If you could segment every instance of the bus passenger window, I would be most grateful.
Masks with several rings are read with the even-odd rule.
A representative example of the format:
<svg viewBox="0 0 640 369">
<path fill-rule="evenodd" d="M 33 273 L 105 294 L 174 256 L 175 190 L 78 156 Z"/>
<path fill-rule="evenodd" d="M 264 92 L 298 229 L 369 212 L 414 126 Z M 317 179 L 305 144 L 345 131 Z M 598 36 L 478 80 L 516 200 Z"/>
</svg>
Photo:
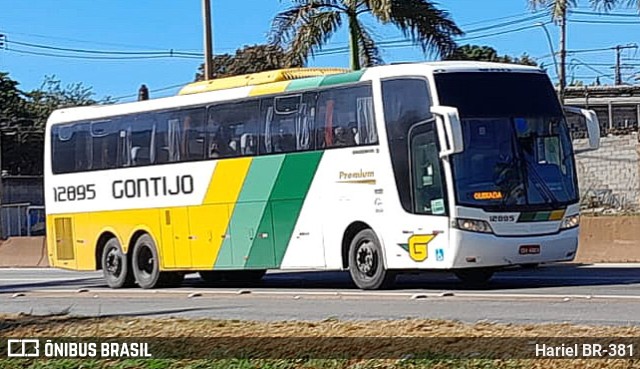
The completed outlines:
<svg viewBox="0 0 640 369">
<path fill-rule="evenodd" d="M 377 132 L 375 124 L 371 86 L 354 86 L 320 91 L 318 99 L 318 113 L 316 119 L 316 135 L 318 148 L 345 147 L 351 147 L 363 144 L 377 144 Z"/>
<path fill-rule="evenodd" d="M 56 125 L 52 126 L 51 134 L 52 150 L 51 154 L 52 158 L 52 171 L 56 174 L 68 173 L 82 171 L 89 169 L 90 147 L 89 123 L 76 123 L 67 125 Z"/>
<path fill-rule="evenodd" d="M 118 160 L 120 149 L 123 145 L 121 138 L 124 138 L 119 129 L 119 120 L 103 120 L 92 122 L 91 125 L 92 155 L 91 165 L 90 168 L 95 170 L 116 168 L 122 160 Z"/>
<path fill-rule="evenodd" d="M 183 125 L 184 135 L 183 139 L 184 145 L 183 151 L 186 155 L 186 160 L 199 160 L 205 158 L 205 144 L 206 136 L 204 114 L 203 110 L 197 109 L 199 110 L 190 110 L 184 112 Z"/>
<path fill-rule="evenodd" d="M 140 114 L 127 121 L 129 126 L 127 130 L 128 132 L 128 145 L 130 158 L 125 165 L 135 166 L 146 165 L 153 163 L 155 158 L 155 148 L 152 146 L 154 133 L 156 126 L 154 116 L 153 114 Z"/>
<path fill-rule="evenodd" d="M 256 138 L 259 116 L 259 100 L 245 102 L 220 104 L 209 107 L 206 131 L 207 151 L 207 157 L 211 159 L 252 155 L 257 154 L 257 143 Z"/>
</svg>

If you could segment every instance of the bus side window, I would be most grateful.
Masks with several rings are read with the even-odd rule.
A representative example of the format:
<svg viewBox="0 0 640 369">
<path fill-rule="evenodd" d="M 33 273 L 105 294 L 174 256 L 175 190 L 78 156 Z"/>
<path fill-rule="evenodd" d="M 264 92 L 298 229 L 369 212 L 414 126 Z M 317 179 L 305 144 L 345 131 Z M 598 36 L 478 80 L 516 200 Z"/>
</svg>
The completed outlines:
<svg viewBox="0 0 640 369">
<path fill-rule="evenodd" d="M 261 108 L 264 125 L 262 130 L 263 134 L 262 147 L 261 153 L 283 153 L 297 151 L 298 142 L 298 137 L 297 130 L 300 126 L 300 111 L 302 107 L 302 95 L 296 93 L 295 95 L 281 96 L 263 99 Z M 308 107 L 304 106 L 305 112 Z"/>
<path fill-rule="evenodd" d="M 403 210 L 412 213 L 413 209 L 410 178 L 409 158 L 409 141 L 407 137 L 411 127 L 420 122 L 424 122 L 433 118 L 430 111 L 431 101 L 428 85 L 424 78 L 409 78 L 387 79 L 382 81 L 382 91 L 385 125 L 396 185 Z"/>
<path fill-rule="evenodd" d="M 428 122 L 418 127 L 412 134 L 410 149 L 412 154 L 411 161 L 414 197 L 414 212 L 418 214 L 446 215 L 446 202 L 439 153 L 434 122 Z"/>
<path fill-rule="evenodd" d="M 88 151 L 90 147 L 89 125 L 86 123 L 74 123 L 76 124 L 58 125 L 53 125 L 51 132 L 51 140 L 52 144 L 51 149 L 52 167 L 53 173 L 58 174 L 75 172 L 89 169 L 89 164 L 88 160 L 90 156 Z"/>
<path fill-rule="evenodd" d="M 259 100 L 222 104 L 209 107 L 206 132 L 207 132 L 207 158 L 219 158 L 245 156 L 256 155 L 258 149 L 257 134 L 257 130 L 259 123 Z"/>
<path fill-rule="evenodd" d="M 160 115 L 155 124 L 154 129 L 154 141 L 153 145 L 154 147 L 155 159 L 154 163 L 159 164 L 169 163 L 170 161 L 169 143 L 168 122 L 168 117 L 164 115 Z"/>
<path fill-rule="evenodd" d="M 121 158 L 119 154 L 122 143 L 119 125 L 120 120 L 114 119 L 104 120 L 91 122 L 91 128 L 90 128 L 92 152 L 90 169 L 96 170 L 105 169 L 111 169 L 117 167 Z"/>
<path fill-rule="evenodd" d="M 371 86 L 361 86 L 344 87 L 325 90 L 319 93 L 315 129 L 318 148 L 349 147 L 365 144 L 374 144 L 378 142 L 373 109 L 372 90 Z"/>
<path fill-rule="evenodd" d="M 182 152 L 186 154 L 186 160 L 200 160 L 205 158 L 206 134 L 206 128 L 204 116 L 204 109 L 192 109 L 184 112 L 183 119 L 182 119 L 184 135 L 183 140 Z"/>
<path fill-rule="evenodd" d="M 132 123 L 128 128 L 129 136 L 127 151 L 130 156 L 130 165 L 132 166 L 147 165 L 153 163 L 155 158 L 154 136 L 156 123 L 155 122 L 155 114 L 139 114 L 128 121 Z"/>
</svg>

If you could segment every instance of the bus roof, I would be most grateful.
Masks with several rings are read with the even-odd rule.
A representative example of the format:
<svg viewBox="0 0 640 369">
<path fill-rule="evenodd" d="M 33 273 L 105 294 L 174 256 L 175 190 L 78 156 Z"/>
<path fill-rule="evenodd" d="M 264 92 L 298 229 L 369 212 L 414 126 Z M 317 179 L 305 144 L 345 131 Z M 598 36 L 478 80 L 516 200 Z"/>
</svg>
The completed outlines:
<svg viewBox="0 0 640 369">
<path fill-rule="evenodd" d="M 440 61 L 442 62 L 395 63 L 391 65 L 372 67 L 357 71 L 339 68 L 302 68 L 284 69 L 193 83 L 184 87 L 177 96 L 110 105 L 96 105 L 65 108 L 54 111 L 48 120 L 47 125 L 85 119 L 95 119 L 99 117 L 125 113 L 132 113 L 154 109 L 169 109 L 173 107 L 208 103 L 214 100 L 227 100 L 278 93 L 289 91 L 298 91 L 311 88 L 357 82 L 364 74 L 375 75 L 377 71 L 391 68 L 395 68 L 400 72 L 406 71 L 406 65 L 418 66 L 428 72 L 434 73 L 459 72 L 510 72 L 545 73 L 540 68 L 514 64 L 471 61 Z"/>
<path fill-rule="evenodd" d="M 344 73 L 349 72 L 349 69 L 337 68 L 290 68 L 229 77 L 197 82 L 189 84 L 180 90 L 179 95 L 184 95 L 205 92 L 248 86 L 252 86 L 304 78 Z"/>
</svg>

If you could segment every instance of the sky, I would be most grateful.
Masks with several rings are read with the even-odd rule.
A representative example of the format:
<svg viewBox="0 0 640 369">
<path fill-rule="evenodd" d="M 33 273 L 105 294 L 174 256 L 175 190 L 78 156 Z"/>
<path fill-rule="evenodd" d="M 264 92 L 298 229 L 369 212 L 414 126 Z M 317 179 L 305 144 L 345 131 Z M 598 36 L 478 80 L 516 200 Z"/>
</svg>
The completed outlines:
<svg viewBox="0 0 640 369">
<path fill-rule="evenodd" d="M 66 85 L 80 82 L 94 91 L 97 100 L 108 96 L 122 102 L 135 100 L 139 86 L 146 83 L 153 98 L 176 94 L 180 87 L 192 81 L 200 63 L 203 44 L 201 0 L 0 0 L 0 34 L 5 35 L 5 49 L 0 48 L 0 72 L 8 72 L 11 78 L 19 82 L 22 90 L 28 91 L 40 87 L 46 76 L 54 76 Z M 452 18 L 466 33 L 458 42 L 492 46 L 501 54 L 516 56 L 526 53 L 541 62 L 552 78 L 556 77 L 550 46 L 541 23 L 549 22 L 551 18 L 543 12 L 533 12 L 524 0 L 437 0 L 438 7 L 449 12 Z M 569 17 L 567 71 L 569 81 L 574 78 L 591 84 L 598 75 L 602 84 L 613 84 L 615 56 L 614 46 L 640 44 L 640 17 L 635 9 L 620 8 L 607 15 L 599 14 L 588 7 L 589 1 L 579 0 L 579 5 Z M 265 43 L 273 15 L 291 5 L 289 0 L 212 0 L 214 50 L 216 54 L 233 52 L 244 45 Z M 347 34 L 342 30 L 331 39 L 324 52 L 309 60 L 309 66 L 348 67 Z M 434 56 L 422 53 L 421 48 L 393 42 L 380 48 L 385 62 L 434 60 Z M 622 51 L 623 79 L 632 83 L 640 74 L 640 48 L 629 48 Z M 393 26 L 380 25 L 369 19 L 365 19 L 379 42 L 394 41 L 404 38 Z M 554 49 L 558 47 L 558 28 L 550 22 L 545 27 L 549 31 Z"/>
</svg>

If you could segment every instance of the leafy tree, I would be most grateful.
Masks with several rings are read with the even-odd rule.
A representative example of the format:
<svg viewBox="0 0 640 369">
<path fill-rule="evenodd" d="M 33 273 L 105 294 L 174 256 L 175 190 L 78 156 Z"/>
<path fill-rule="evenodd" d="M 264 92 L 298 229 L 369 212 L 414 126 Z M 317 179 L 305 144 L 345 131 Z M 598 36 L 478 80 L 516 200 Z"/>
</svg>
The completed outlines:
<svg viewBox="0 0 640 369">
<path fill-rule="evenodd" d="M 66 107 L 88 105 L 98 103 L 93 97 L 92 89 L 79 83 L 64 86 L 53 76 L 47 76 L 40 88 L 26 93 L 18 89 L 18 83 L 10 78 L 7 73 L 0 73 L 0 133 L 1 159 L 2 169 L 11 174 L 36 175 L 42 174 L 44 138 L 44 133 L 46 122 L 50 114 L 56 109 Z M 104 103 L 112 102 L 108 97 L 99 102 Z"/>
<path fill-rule="evenodd" d="M 538 66 L 537 62 L 530 57 L 526 53 L 519 57 L 513 57 L 506 55 L 499 56 L 495 49 L 489 46 L 469 45 L 464 45 L 455 49 L 452 54 L 445 58 L 447 60 L 470 60 L 494 62 L 529 65 L 532 66 Z"/>
<path fill-rule="evenodd" d="M 245 74 L 254 73 L 277 69 L 303 66 L 302 62 L 294 62 L 284 51 L 281 47 L 273 45 L 254 45 L 252 46 L 246 46 L 236 51 L 235 55 L 225 54 L 218 55 L 214 57 L 213 62 L 214 71 L 213 72 L 214 78 L 219 78 Z M 196 75 L 196 82 L 204 79 L 204 65 L 201 64 Z"/>
<path fill-rule="evenodd" d="M 449 16 L 448 12 L 439 9 L 430 0 L 292 0 L 293 6 L 277 14 L 273 21 L 270 36 L 272 44 L 284 47 L 289 50 L 294 60 L 306 61 L 309 56 L 320 50 L 346 21 L 350 37 L 350 50 L 351 68 L 355 70 L 360 69 L 361 65 L 372 66 L 382 62 L 379 49 L 370 30 L 362 21 L 368 15 L 384 25 L 391 24 L 399 28 L 406 37 L 410 37 L 414 43 L 421 46 L 424 52 L 434 52 L 442 56 L 450 54 L 456 47 L 454 37 L 464 34 Z"/>
</svg>

